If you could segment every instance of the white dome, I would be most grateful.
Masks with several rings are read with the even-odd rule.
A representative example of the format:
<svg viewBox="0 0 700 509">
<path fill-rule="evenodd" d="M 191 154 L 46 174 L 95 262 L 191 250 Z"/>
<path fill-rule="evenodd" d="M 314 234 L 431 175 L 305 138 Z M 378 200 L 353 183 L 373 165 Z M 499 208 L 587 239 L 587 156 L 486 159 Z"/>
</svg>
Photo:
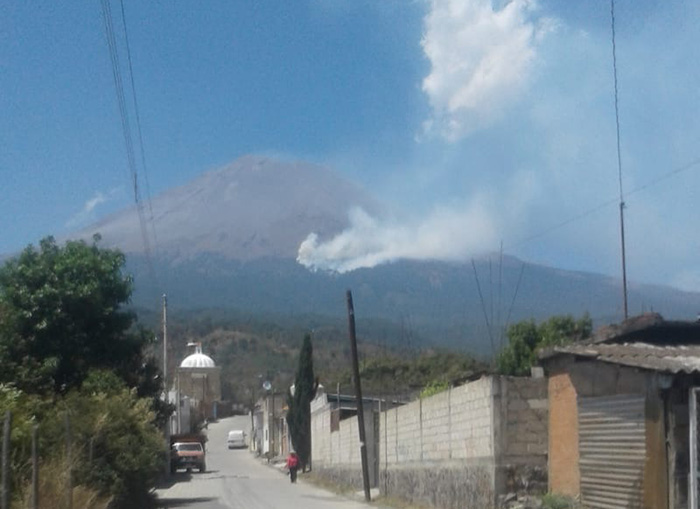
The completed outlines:
<svg viewBox="0 0 700 509">
<path fill-rule="evenodd" d="M 181 368 L 214 368 L 215 364 L 213 360 L 202 352 L 201 346 L 197 345 L 195 353 L 191 354 L 182 361 L 180 365 Z"/>
</svg>

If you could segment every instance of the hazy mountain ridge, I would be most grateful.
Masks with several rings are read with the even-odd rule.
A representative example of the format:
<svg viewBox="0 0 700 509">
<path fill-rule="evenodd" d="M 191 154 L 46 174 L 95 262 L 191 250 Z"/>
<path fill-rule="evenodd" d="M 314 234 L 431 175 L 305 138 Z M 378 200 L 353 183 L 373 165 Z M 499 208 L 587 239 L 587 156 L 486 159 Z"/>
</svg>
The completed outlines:
<svg viewBox="0 0 700 509">
<path fill-rule="evenodd" d="M 348 226 L 348 210 L 359 206 L 374 216 L 383 212 L 382 205 L 366 191 L 327 168 L 301 162 L 290 163 L 263 157 L 246 156 L 223 168 L 206 173 L 186 185 L 165 192 L 152 200 L 158 254 L 151 253 L 155 274 L 148 265 L 136 212 L 132 209 L 113 215 L 75 235 L 84 239 L 99 231 L 104 245 L 118 247 L 127 253 L 128 268 L 135 276 L 134 304 L 155 309 L 162 293 L 167 293 L 173 308 L 234 308 L 246 312 L 281 316 L 322 315 L 344 321 L 346 312 L 345 291 L 352 288 L 360 332 L 365 318 L 372 322 L 374 329 L 363 331 L 369 337 L 384 333 L 377 324 L 392 322 L 406 339 L 437 344 L 466 347 L 486 354 L 499 346 L 506 324 L 526 318 L 543 319 L 552 315 L 567 313 L 579 316 L 588 311 L 598 324 L 622 319 L 621 284 L 617 279 L 597 274 L 570 271 L 522 262 L 506 255 L 500 267 L 500 256 L 476 260 L 481 296 L 471 262 L 401 261 L 341 274 L 308 270 L 295 261 L 300 243 L 312 232 L 328 239 Z M 700 295 L 666 287 L 630 283 L 629 310 L 633 314 L 654 309 L 668 318 L 694 319 L 700 309 Z"/>
<path fill-rule="evenodd" d="M 529 318 L 540 320 L 555 314 L 571 314 L 579 316 L 588 311 L 598 325 L 621 319 L 621 287 L 619 281 L 606 276 L 579 272 L 573 273 L 532 264 L 525 264 L 509 256 L 504 260 L 500 287 L 495 278 L 496 266 L 483 259 L 475 261 L 483 298 L 482 304 L 471 263 L 459 263 L 402 261 L 369 269 L 361 269 L 343 274 L 309 271 L 291 259 L 266 258 L 249 261 L 230 260 L 216 255 L 203 255 L 175 266 L 164 264 L 158 272 L 173 309 L 229 307 L 252 313 L 287 316 L 316 315 L 335 317 L 340 324 L 346 317 L 345 290 L 352 289 L 359 332 L 369 339 L 378 337 L 377 322 L 393 322 L 404 337 L 395 340 L 465 348 L 484 354 L 499 346 L 502 330 L 508 323 Z M 629 296 L 630 313 L 635 314 L 654 309 L 668 318 L 694 319 L 700 306 L 700 295 L 652 285 L 632 285 Z M 128 265 L 136 276 L 137 286 L 134 300 L 135 304 L 153 307 L 159 295 L 148 274 L 143 257 L 129 256 Z M 372 320 L 372 328 L 364 327 L 363 320 Z M 489 284 L 489 268 L 495 272 Z"/>
</svg>

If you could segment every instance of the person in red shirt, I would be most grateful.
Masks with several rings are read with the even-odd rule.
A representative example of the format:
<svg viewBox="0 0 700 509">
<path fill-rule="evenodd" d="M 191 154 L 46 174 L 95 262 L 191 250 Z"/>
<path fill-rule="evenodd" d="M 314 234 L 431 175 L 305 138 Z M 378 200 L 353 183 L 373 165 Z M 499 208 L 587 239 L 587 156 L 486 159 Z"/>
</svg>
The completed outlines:
<svg viewBox="0 0 700 509">
<path fill-rule="evenodd" d="M 295 483 L 296 482 L 298 466 L 299 466 L 299 460 L 297 455 L 295 452 L 291 452 L 288 457 L 286 464 L 289 472 L 291 483 Z"/>
</svg>

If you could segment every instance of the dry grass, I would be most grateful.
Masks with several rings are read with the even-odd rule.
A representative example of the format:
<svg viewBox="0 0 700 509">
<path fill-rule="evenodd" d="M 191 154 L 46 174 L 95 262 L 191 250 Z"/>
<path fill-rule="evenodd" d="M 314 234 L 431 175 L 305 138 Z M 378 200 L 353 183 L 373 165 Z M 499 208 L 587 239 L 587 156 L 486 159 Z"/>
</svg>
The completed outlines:
<svg viewBox="0 0 700 509">
<path fill-rule="evenodd" d="M 339 495 L 348 496 L 356 494 L 357 490 L 349 486 L 336 483 L 318 475 L 314 471 L 303 474 L 300 478 L 318 487 Z M 413 504 L 397 497 L 391 497 L 379 496 L 372 500 L 371 505 L 388 508 L 397 509 L 430 509 L 429 506 Z"/>
<path fill-rule="evenodd" d="M 39 479 L 39 509 L 64 509 L 68 507 L 68 501 L 66 488 L 67 484 L 67 470 L 63 461 L 52 461 L 40 466 Z M 88 509 L 108 509 L 111 499 L 101 496 L 93 490 L 84 486 L 76 485 L 74 480 L 72 503 L 73 508 Z M 12 509 L 29 509 L 33 508 L 31 496 L 31 483 L 24 487 L 21 499 L 12 504 Z"/>
</svg>

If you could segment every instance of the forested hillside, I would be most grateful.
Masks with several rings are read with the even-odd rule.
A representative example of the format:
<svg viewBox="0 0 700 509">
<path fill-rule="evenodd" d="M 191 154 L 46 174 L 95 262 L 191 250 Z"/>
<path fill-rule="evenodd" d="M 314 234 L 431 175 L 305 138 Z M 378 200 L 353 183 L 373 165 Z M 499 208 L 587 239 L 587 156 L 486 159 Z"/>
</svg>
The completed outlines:
<svg viewBox="0 0 700 509">
<path fill-rule="evenodd" d="M 261 394 L 262 381 L 269 380 L 277 391 L 284 391 L 291 385 L 297 364 L 298 354 L 305 333 L 312 332 L 315 370 L 321 384 L 330 392 L 336 391 L 339 383 L 342 393 L 352 393 L 350 370 L 350 351 L 346 321 L 311 315 L 296 318 L 267 315 L 256 315 L 224 310 L 203 311 L 171 312 L 168 327 L 169 349 L 169 370 L 173 371 L 177 365 L 187 354 L 187 342 L 201 342 L 204 350 L 222 369 L 222 395 L 225 400 L 246 404 Z M 406 328 L 402 329 L 391 324 L 376 322 L 370 329 L 384 332 L 376 336 L 362 336 L 358 337 L 364 392 L 369 395 L 406 395 L 419 391 L 433 381 L 457 381 L 483 369 L 484 365 L 468 354 L 443 351 L 421 346 Z M 157 316 L 150 314 L 146 319 L 157 329 Z M 156 356 L 160 354 L 161 343 L 154 346 Z"/>
</svg>

